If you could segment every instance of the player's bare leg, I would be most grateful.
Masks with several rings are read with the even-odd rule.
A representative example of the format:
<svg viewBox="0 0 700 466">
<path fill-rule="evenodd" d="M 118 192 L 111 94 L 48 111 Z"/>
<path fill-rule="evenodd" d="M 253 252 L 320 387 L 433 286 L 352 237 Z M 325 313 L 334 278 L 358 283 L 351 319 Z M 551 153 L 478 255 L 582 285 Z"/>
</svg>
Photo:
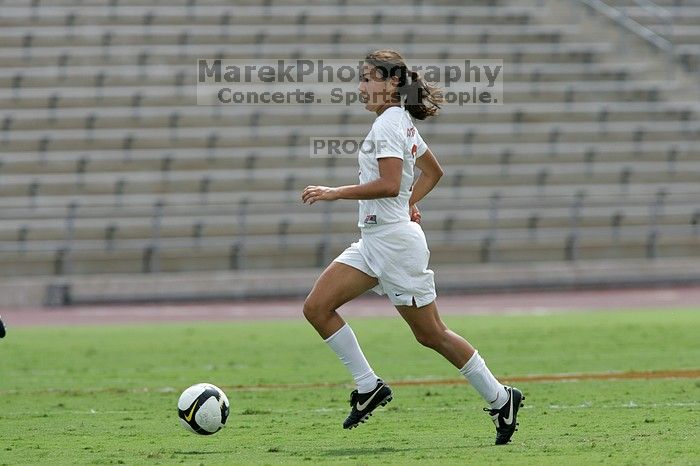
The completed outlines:
<svg viewBox="0 0 700 466">
<path fill-rule="evenodd" d="M 332 262 L 319 277 L 305 301 L 303 311 L 306 318 L 317 331 L 323 339 L 327 339 L 345 325 L 345 322 L 336 311 L 339 307 L 366 292 L 378 284 L 377 278 L 372 277 L 353 267 L 337 262 Z"/>
<path fill-rule="evenodd" d="M 304 304 L 304 315 L 326 342 L 334 351 L 353 377 L 358 387 L 351 394 L 351 411 L 343 424 L 344 428 L 351 429 L 366 421 L 375 409 L 388 403 L 392 398 L 392 391 L 374 372 L 367 361 L 350 326 L 344 321 L 336 311 L 340 306 L 378 285 L 378 280 L 346 264 L 332 262 L 318 279 Z"/>
<path fill-rule="evenodd" d="M 416 306 L 396 306 L 396 308 L 410 327 L 417 341 L 423 345 L 436 351 L 444 357 L 458 369 L 462 368 L 474 354 L 475 350 L 469 342 L 459 335 L 451 331 L 441 320 L 435 302 L 429 304 L 420 308 Z"/>
<path fill-rule="evenodd" d="M 396 306 L 397 310 L 408 324 L 419 343 L 434 350 L 450 361 L 490 405 L 490 409 L 486 409 L 492 417 L 497 430 L 496 444 L 507 444 L 516 429 L 516 418 L 521 402 L 524 398 L 518 389 L 502 385 L 492 374 L 479 354 L 467 340 L 450 330 L 441 320 L 435 302 L 429 304 L 419 308 L 415 306 Z"/>
</svg>

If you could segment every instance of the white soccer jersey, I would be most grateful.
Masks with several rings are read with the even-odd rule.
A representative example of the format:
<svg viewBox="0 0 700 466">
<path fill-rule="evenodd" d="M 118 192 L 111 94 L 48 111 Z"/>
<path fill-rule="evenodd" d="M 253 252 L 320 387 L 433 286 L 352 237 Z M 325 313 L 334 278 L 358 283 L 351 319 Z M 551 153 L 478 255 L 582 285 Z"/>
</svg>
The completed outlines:
<svg viewBox="0 0 700 466">
<path fill-rule="evenodd" d="M 419 134 L 408 111 L 401 107 L 390 107 L 377 117 L 363 143 L 358 156 L 360 170 L 359 175 L 360 184 L 364 184 L 380 178 L 378 163 L 378 159 L 386 157 L 396 157 L 403 160 L 403 171 L 399 195 L 394 198 L 385 198 L 359 201 L 359 214 L 358 227 L 363 228 L 381 225 L 410 221 L 408 204 L 414 177 L 414 171 L 415 159 L 426 152 L 427 146 Z"/>
</svg>

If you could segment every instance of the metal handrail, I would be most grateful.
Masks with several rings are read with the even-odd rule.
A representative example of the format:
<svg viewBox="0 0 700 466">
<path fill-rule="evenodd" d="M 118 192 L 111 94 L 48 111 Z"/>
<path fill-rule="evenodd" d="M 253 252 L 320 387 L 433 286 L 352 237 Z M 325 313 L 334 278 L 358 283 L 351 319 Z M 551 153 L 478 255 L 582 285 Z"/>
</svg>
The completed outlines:
<svg viewBox="0 0 700 466">
<path fill-rule="evenodd" d="M 666 39 L 670 42 L 672 46 L 674 45 L 673 40 L 673 33 L 674 19 L 673 14 L 665 8 L 650 0 L 635 0 L 635 3 L 658 18 L 664 25 L 664 34 L 666 35 Z"/>
<path fill-rule="evenodd" d="M 658 4 L 650 0 L 634 0 L 638 5 L 648 11 L 652 12 L 658 17 L 672 17 L 671 13 L 665 8 Z"/>
<path fill-rule="evenodd" d="M 634 20 L 625 12 L 617 9 L 609 5 L 605 2 L 601 0 L 580 0 L 585 4 L 597 11 L 646 41 L 655 47 L 669 53 L 673 53 L 673 46 L 672 42 Z"/>
</svg>

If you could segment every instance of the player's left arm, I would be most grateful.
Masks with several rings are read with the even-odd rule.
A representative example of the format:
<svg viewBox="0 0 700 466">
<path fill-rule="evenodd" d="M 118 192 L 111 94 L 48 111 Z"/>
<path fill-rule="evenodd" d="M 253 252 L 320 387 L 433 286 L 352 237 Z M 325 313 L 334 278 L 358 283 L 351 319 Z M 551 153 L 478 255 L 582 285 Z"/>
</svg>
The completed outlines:
<svg viewBox="0 0 700 466">
<path fill-rule="evenodd" d="M 403 160 L 397 157 L 386 156 L 377 159 L 379 171 L 379 178 L 367 183 L 356 185 L 350 185 L 338 187 L 314 186 L 307 186 L 302 193 L 302 202 L 312 204 L 319 200 L 331 201 L 340 199 L 361 200 L 395 197 L 399 195 L 402 176 L 403 164 Z"/>
<path fill-rule="evenodd" d="M 415 166 L 422 171 L 413 186 L 409 202 L 409 206 L 414 206 L 428 194 L 438 183 L 444 173 L 439 163 L 429 148 L 420 156 L 416 159 Z"/>
</svg>

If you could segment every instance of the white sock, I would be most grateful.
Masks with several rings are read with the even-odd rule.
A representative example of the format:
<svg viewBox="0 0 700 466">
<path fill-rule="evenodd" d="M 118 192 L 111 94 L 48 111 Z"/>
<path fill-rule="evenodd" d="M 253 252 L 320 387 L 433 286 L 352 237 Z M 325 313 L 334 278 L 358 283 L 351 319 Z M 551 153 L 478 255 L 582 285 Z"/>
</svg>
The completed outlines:
<svg viewBox="0 0 700 466">
<path fill-rule="evenodd" d="M 504 406 L 508 400 L 508 394 L 505 388 L 493 375 L 486 365 L 482 358 L 476 350 L 473 355 L 460 371 L 460 372 L 478 392 L 484 400 L 488 402 L 492 409 L 498 409 Z"/>
<path fill-rule="evenodd" d="M 359 393 L 367 393 L 376 388 L 377 382 L 377 377 L 367 361 L 350 326 L 347 323 L 335 333 L 325 340 L 349 371 L 354 379 Z"/>
</svg>

